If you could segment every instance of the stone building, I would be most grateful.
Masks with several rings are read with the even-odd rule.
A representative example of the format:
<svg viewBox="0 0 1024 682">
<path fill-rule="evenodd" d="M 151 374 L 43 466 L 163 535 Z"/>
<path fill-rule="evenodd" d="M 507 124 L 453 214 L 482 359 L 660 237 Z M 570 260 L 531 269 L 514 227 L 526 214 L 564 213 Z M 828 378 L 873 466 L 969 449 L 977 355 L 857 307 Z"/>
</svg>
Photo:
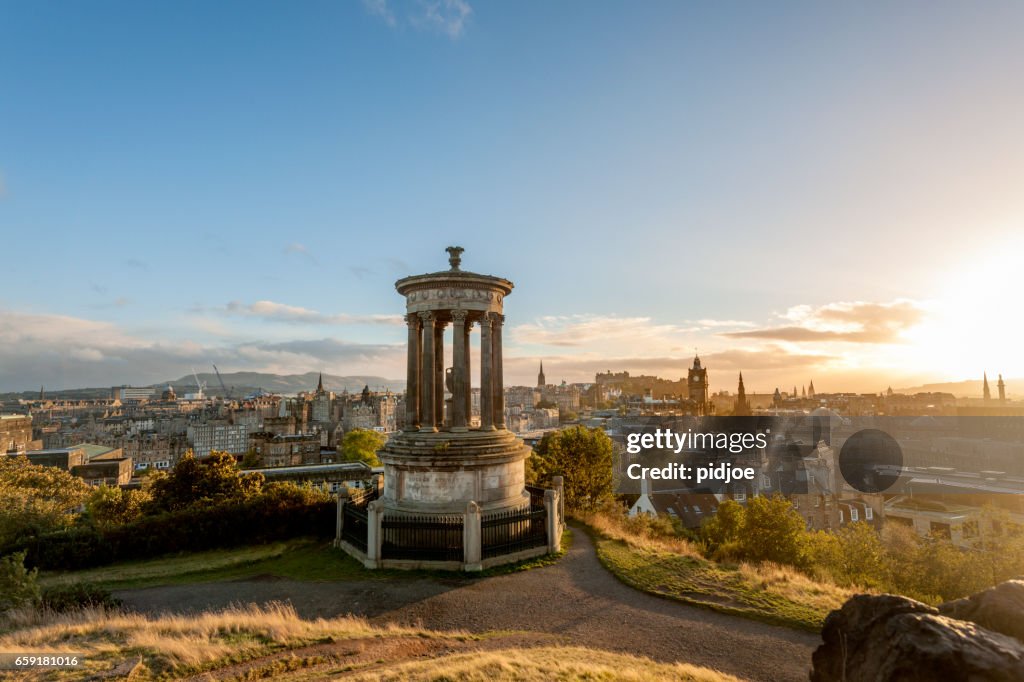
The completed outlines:
<svg viewBox="0 0 1024 682">
<path fill-rule="evenodd" d="M 33 437 L 33 420 L 30 415 L 12 414 L 0 414 L 0 454 L 11 453 L 23 453 L 28 450 L 41 448 L 41 441 L 36 441 Z"/>
</svg>

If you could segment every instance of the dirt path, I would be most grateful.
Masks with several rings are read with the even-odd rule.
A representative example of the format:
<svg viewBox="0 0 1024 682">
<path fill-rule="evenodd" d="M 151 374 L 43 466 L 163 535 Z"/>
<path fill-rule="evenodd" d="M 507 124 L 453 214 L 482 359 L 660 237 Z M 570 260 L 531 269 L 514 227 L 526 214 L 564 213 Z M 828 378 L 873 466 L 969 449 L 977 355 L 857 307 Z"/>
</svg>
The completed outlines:
<svg viewBox="0 0 1024 682">
<path fill-rule="evenodd" d="M 819 636 L 692 607 L 649 595 L 623 585 L 599 563 L 592 542 L 584 530 L 576 528 L 572 547 L 562 560 L 549 567 L 484 579 L 447 579 L 415 578 L 405 581 L 365 581 L 342 583 L 255 580 L 158 587 L 117 592 L 127 605 L 143 612 L 185 612 L 224 607 L 232 603 L 289 601 L 303 617 L 351 615 L 366 616 L 371 622 L 422 626 L 434 630 L 492 631 L 513 630 L 547 634 L 536 639 L 641 655 L 661 661 L 681 661 L 709 667 L 753 680 L 806 680 L 812 650 L 820 641 Z"/>
</svg>

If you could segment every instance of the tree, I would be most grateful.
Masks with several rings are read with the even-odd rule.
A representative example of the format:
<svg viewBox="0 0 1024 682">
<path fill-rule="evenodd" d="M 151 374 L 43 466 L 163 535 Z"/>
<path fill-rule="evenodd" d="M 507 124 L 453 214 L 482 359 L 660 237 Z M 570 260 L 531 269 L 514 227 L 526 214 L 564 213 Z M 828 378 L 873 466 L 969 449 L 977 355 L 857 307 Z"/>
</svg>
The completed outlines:
<svg viewBox="0 0 1024 682">
<path fill-rule="evenodd" d="M 0 456 L 0 519 L 0 547 L 25 536 L 40 534 L 67 527 L 73 523 L 74 513 L 83 503 L 90 490 L 89 486 L 82 480 L 59 468 L 32 464 L 26 456 Z"/>
<path fill-rule="evenodd" d="M 712 516 L 704 520 L 701 529 L 701 535 L 708 544 L 709 548 L 713 551 L 738 541 L 745 523 L 745 508 L 735 500 L 727 499 L 720 504 L 716 513 Z"/>
<path fill-rule="evenodd" d="M 226 452 L 212 451 L 208 457 L 199 460 L 190 452 L 186 453 L 170 473 L 154 477 L 149 489 L 153 500 L 146 506 L 150 512 L 175 511 L 195 505 L 207 505 L 230 501 L 240 501 L 258 495 L 265 479 L 263 475 L 257 472 L 240 475 L 234 457 Z"/>
<path fill-rule="evenodd" d="M 103 485 L 93 489 L 86 502 L 86 509 L 90 518 L 100 526 L 120 525 L 133 521 L 142 515 L 144 507 L 151 499 L 151 493 L 147 490 L 128 490 L 117 486 L 111 487 Z"/>
<path fill-rule="evenodd" d="M 768 561 L 795 566 L 799 566 L 803 563 L 802 558 L 803 539 L 806 531 L 806 523 L 802 516 L 797 512 L 790 501 L 779 494 L 770 498 L 761 496 L 748 498 L 743 529 L 739 539 L 744 557 L 754 561 Z"/>
<path fill-rule="evenodd" d="M 377 431 L 366 429 L 352 429 L 345 433 L 338 448 L 339 454 L 344 461 L 353 462 L 363 462 L 370 466 L 380 466 L 380 461 L 377 456 L 377 451 L 383 447 L 387 440 L 385 436 Z"/>
<path fill-rule="evenodd" d="M 10 609 L 17 608 L 34 604 L 39 600 L 40 592 L 37 582 L 37 570 L 26 571 L 24 563 L 26 552 L 22 551 L 0 558 L 0 614 Z"/>
<path fill-rule="evenodd" d="M 528 463 L 530 479 L 537 483 L 549 484 L 553 476 L 562 476 L 566 506 L 572 510 L 583 511 L 593 510 L 612 494 L 613 481 L 612 472 L 613 460 L 611 440 L 603 430 L 598 428 L 591 429 L 580 425 L 554 432 L 547 432 L 536 447 Z"/>
<path fill-rule="evenodd" d="M 546 399 L 542 399 L 538 401 L 534 407 L 537 409 L 553 409 L 557 408 L 557 404 L 550 400 Z"/>
</svg>

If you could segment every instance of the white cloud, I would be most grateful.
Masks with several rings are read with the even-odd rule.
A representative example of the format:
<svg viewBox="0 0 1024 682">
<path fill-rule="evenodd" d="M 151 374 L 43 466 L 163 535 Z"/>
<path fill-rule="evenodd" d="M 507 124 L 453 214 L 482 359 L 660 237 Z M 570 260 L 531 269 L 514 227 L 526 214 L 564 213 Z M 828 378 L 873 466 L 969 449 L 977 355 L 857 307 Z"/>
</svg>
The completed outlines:
<svg viewBox="0 0 1024 682">
<path fill-rule="evenodd" d="M 128 383 L 143 385 L 174 379 L 189 374 L 192 367 L 203 367 L 215 363 L 224 371 L 262 371 L 290 374 L 323 369 L 335 374 L 350 375 L 372 374 L 392 378 L 404 377 L 405 345 L 352 343 L 334 338 L 277 343 L 248 339 L 232 342 L 206 343 L 192 339 L 169 342 L 151 339 L 127 332 L 111 323 L 61 315 L 29 313 L 0 309 L 0 391 L 28 390 L 43 385 L 51 389 L 107 386 Z"/>
<path fill-rule="evenodd" d="M 399 28 L 408 25 L 415 29 L 443 34 L 453 40 L 460 38 L 465 31 L 473 12 L 471 5 L 465 0 L 363 0 L 363 6 L 367 13 L 382 20 L 388 27 Z"/>
<path fill-rule="evenodd" d="M 328 325 L 369 324 L 401 325 L 403 321 L 402 316 L 394 314 L 362 315 L 338 314 L 326 314 L 310 309 L 267 300 L 262 300 L 252 303 L 245 303 L 237 301 L 229 302 L 220 312 L 229 316 L 258 318 L 263 320 L 299 324 Z"/>
<path fill-rule="evenodd" d="M 925 306 L 919 302 L 903 299 L 885 303 L 857 301 L 853 302 L 837 302 L 819 306 L 800 305 L 791 307 L 779 317 L 789 324 L 744 331 L 726 332 L 722 336 L 750 339 L 769 339 L 794 343 L 805 342 L 838 342 L 879 344 L 900 342 L 903 333 L 921 323 L 925 317 Z"/>
<path fill-rule="evenodd" d="M 457 39 L 461 36 L 472 13 L 472 7 L 464 0 L 420 0 L 421 13 L 413 16 L 413 22 L 440 32 L 453 39 Z"/>
<path fill-rule="evenodd" d="M 388 0 L 363 0 L 364 7 L 369 14 L 380 18 L 389 26 L 394 27 L 397 23 L 395 15 L 388 3 Z"/>
</svg>

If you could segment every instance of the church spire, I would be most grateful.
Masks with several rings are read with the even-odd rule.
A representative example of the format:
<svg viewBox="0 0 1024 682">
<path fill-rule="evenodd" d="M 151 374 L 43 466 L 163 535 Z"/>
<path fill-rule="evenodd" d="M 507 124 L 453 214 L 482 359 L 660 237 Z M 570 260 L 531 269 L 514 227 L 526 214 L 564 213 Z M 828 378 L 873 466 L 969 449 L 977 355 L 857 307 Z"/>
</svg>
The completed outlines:
<svg viewBox="0 0 1024 682">
<path fill-rule="evenodd" d="M 322 371 L 319 375 L 319 377 L 317 389 L 317 393 L 323 393 L 324 391 L 323 383 L 322 378 Z"/>
<path fill-rule="evenodd" d="M 998 391 L 998 395 L 1000 403 L 1005 403 L 1005 384 L 1002 377 L 1001 372 L 998 377 L 997 387 Z"/>
<path fill-rule="evenodd" d="M 544 372 L 543 366 L 543 362 L 541 359 L 539 370 L 537 382 L 537 387 L 543 387 L 547 384 Z"/>
<path fill-rule="evenodd" d="M 989 385 L 987 378 L 987 371 L 983 375 L 983 400 L 987 401 L 991 400 L 991 393 Z"/>
</svg>

